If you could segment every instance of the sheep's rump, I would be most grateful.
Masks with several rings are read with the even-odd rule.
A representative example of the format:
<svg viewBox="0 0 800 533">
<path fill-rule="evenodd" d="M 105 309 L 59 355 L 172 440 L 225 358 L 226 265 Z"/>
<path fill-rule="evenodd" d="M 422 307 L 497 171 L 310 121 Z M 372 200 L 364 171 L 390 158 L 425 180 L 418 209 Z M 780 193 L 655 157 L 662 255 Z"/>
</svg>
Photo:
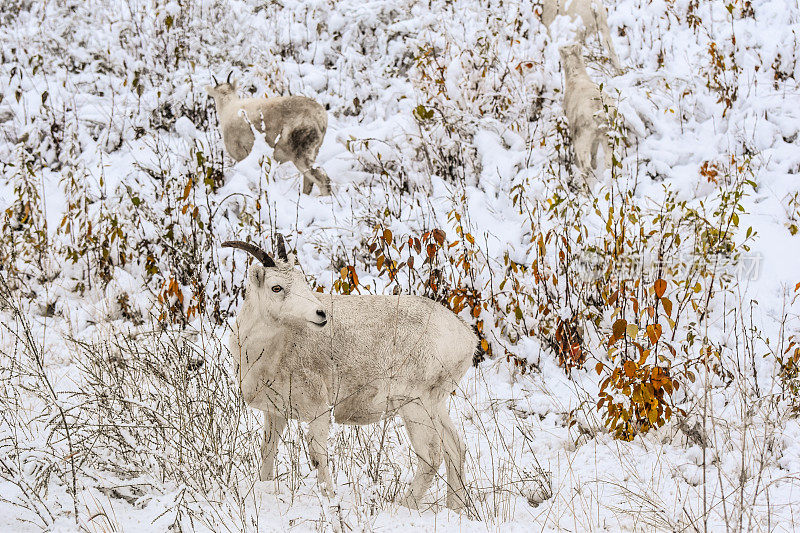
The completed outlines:
<svg viewBox="0 0 800 533">
<path fill-rule="evenodd" d="M 291 152 L 297 156 L 305 156 L 311 149 L 315 147 L 319 139 L 319 134 L 316 128 L 309 126 L 304 126 L 293 129 L 288 136 L 288 143 Z"/>
</svg>

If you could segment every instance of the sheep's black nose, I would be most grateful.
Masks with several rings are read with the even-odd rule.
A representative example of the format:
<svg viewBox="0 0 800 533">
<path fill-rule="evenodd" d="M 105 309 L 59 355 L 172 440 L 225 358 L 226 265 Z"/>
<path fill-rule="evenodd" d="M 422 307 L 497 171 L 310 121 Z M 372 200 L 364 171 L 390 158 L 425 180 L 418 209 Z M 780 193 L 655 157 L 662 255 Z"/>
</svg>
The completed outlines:
<svg viewBox="0 0 800 533">
<path fill-rule="evenodd" d="M 326 319 L 326 312 L 323 310 L 317 310 L 316 312 L 317 316 L 323 319 Z"/>
</svg>

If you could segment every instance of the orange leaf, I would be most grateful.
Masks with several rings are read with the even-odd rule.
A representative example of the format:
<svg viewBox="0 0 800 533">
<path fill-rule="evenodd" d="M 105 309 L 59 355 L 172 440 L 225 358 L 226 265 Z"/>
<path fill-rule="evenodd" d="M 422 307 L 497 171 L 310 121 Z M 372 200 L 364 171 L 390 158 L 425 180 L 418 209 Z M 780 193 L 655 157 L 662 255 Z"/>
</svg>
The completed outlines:
<svg viewBox="0 0 800 533">
<path fill-rule="evenodd" d="M 627 325 L 627 320 L 620 318 L 613 323 L 612 330 L 613 336 L 618 338 L 622 338 L 625 333 Z"/>
<path fill-rule="evenodd" d="M 393 238 L 392 233 L 389 229 L 384 229 L 383 234 L 383 238 L 386 242 L 391 243 Z"/>
<path fill-rule="evenodd" d="M 185 187 L 181 200 L 186 200 L 190 194 L 193 186 L 193 179 L 190 178 L 188 182 Z"/>
<path fill-rule="evenodd" d="M 607 301 L 608 305 L 615 305 L 616 302 L 619 294 L 619 290 L 613 292 Z"/>
<path fill-rule="evenodd" d="M 650 340 L 653 345 L 658 341 L 662 334 L 662 326 L 659 324 L 655 324 L 647 326 L 647 333 Z"/>
<path fill-rule="evenodd" d="M 658 298 L 661 298 L 665 293 L 667 286 L 667 282 L 662 279 L 657 279 L 654 284 L 655 293 Z"/>
<path fill-rule="evenodd" d="M 603 363 L 602 362 L 598 362 L 596 366 L 596 371 L 598 374 L 599 375 L 601 374 L 604 367 Z"/>
</svg>

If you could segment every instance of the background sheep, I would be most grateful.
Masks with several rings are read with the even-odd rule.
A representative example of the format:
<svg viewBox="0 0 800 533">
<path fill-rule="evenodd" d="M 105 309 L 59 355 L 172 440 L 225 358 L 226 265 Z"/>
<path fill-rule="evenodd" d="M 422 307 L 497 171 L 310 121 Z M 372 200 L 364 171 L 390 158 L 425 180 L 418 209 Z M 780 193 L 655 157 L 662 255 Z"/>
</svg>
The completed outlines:
<svg viewBox="0 0 800 533">
<path fill-rule="evenodd" d="M 278 236 L 278 261 L 253 245 L 237 241 L 222 244 L 252 253 L 263 264 L 250 267 L 246 297 L 228 344 L 236 362 L 245 403 L 266 413 L 260 479 L 272 479 L 277 443 L 289 418 L 309 422 L 308 443 L 321 486 L 329 495 L 334 485 L 330 477 L 326 442 L 331 421 L 347 424 L 368 424 L 400 414 L 418 458 L 415 475 L 400 503 L 416 509 L 443 461 L 447 462 L 447 507 L 460 510 L 466 503 L 466 492 L 463 481 L 465 446 L 448 414 L 447 399 L 470 366 L 478 341 L 471 328 L 453 313 L 432 300 L 417 296 L 347 295 L 322 295 L 312 291 Z"/>
<path fill-rule="evenodd" d="M 557 15 L 565 15 L 574 20 L 578 20 L 583 23 L 583 28 L 578 37 L 580 43 L 585 43 L 588 35 L 598 35 L 609 56 L 612 66 L 618 71 L 622 70 L 611 38 L 607 20 L 607 9 L 601 0 L 544 0 L 541 20 L 548 30 Z"/>
<path fill-rule="evenodd" d="M 607 132 L 603 102 L 604 97 L 598 85 L 589 78 L 582 55 L 582 47 L 578 43 L 560 48 L 565 83 L 564 102 L 563 106 L 568 122 L 577 165 L 586 178 L 602 174 L 603 170 L 612 166 L 612 149 Z"/>
<path fill-rule="evenodd" d="M 317 183 L 322 194 L 330 194 L 330 181 L 324 171 L 313 166 L 323 140 L 327 125 L 327 113 L 324 107 L 312 99 L 302 96 L 292 96 L 265 98 L 239 98 L 236 92 L 238 85 L 236 81 L 230 82 L 230 75 L 225 83 L 205 87 L 208 94 L 214 98 L 225 147 L 229 155 L 238 161 L 245 159 L 252 149 L 254 142 L 253 128 L 265 135 L 267 143 L 274 148 L 274 157 L 279 162 L 292 162 L 303 175 L 303 193 L 311 193 L 313 183 Z"/>
</svg>

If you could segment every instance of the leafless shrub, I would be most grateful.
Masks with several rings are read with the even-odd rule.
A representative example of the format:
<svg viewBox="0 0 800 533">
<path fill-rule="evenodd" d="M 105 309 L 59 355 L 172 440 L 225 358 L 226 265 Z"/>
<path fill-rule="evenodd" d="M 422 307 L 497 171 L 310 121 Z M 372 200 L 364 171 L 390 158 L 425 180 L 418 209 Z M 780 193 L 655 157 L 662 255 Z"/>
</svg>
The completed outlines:
<svg viewBox="0 0 800 533">
<path fill-rule="evenodd" d="M 216 337 L 193 341 L 181 335 L 162 331 L 130 335 L 123 333 L 112 335 L 99 343 L 75 342 L 85 383 L 84 389 L 75 393 L 77 423 L 82 432 L 79 453 L 86 464 L 115 474 L 118 478 L 131 480 L 144 475 L 159 482 L 172 481 L 202 492 L 231 487 L 240 480 L 249 479 L 256 470 L 257 418 L 246 407 L 240 395 L 237 381 L 228 368 L 229 355 Z"/>
<path fill-rule="evenodd" d="M 2 325 L 3 330 L 0 334 L 8 334 L 12 340 L 10 352 L 0 351 L 0 411 L 0 478 L 13 484 L 19 489 L 19 495 L 0 498 L 31 512 L 45 528 L 52 525 L 56 515 L 47 499 L 52 476 L 65 488 L 71 498 L 74 521 L 78 521 L 78 477 L 80 466 L 75 454 L 75 434 L 72 417 L 63 395 L 57 392 L 45 367 L 43 346 L 32 331 L 30 322 L 4 279 L 0 277 L 0 307 L 11 313 L 13 320 Z M 33 438 L 34 434 L 45 437 L 43 441 Z"/>
</svg>

